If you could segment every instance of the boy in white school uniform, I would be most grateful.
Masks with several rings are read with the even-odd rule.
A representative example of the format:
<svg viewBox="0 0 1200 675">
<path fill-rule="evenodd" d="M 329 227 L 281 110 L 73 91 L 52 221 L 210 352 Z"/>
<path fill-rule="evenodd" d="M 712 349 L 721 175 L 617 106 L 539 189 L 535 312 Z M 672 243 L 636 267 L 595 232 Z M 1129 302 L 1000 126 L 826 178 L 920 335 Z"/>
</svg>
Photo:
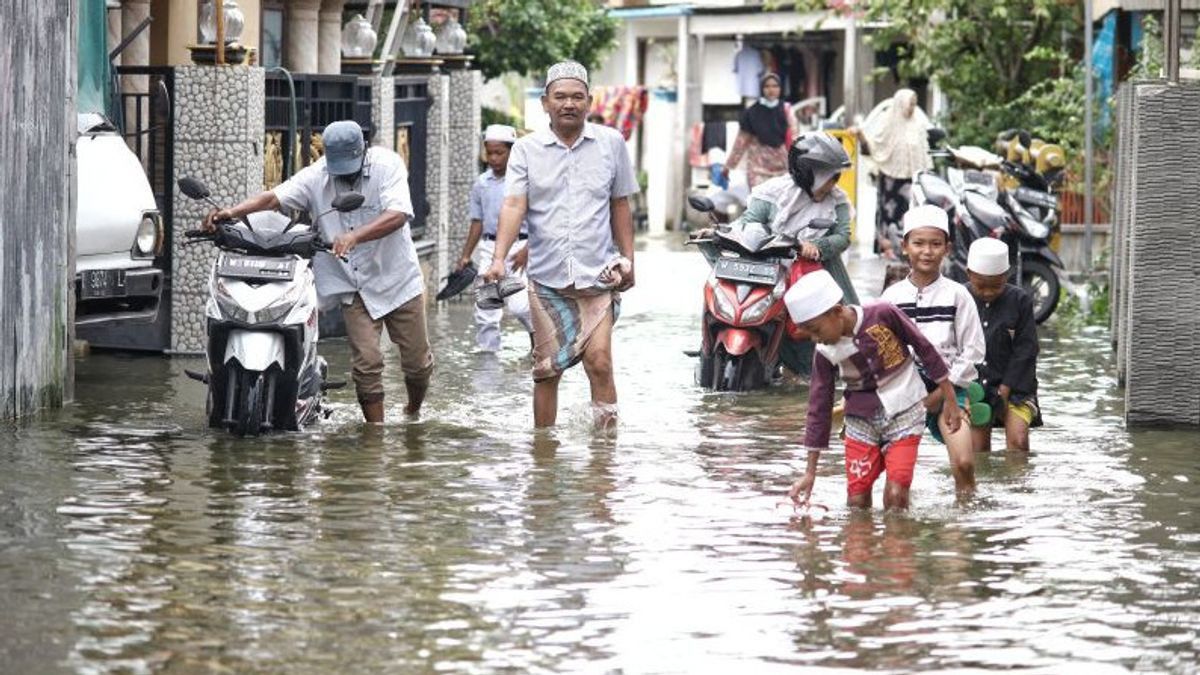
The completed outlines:
<svg viewBox="0 0 1200 675">
<path fill-rule="evenodd" d="M 974 299 L 965 286 L 941 275 L 941 266 L 950 246 L 948 218 L 944 210 L 932 205 L 922 205 L 909 210 L 903 217 L 902 250 L 910 261 L 911 271 L 907 278 L 887 287 L 881 298 L 894 304 L 913 320 L 924 335 L 936 348 L 948 366 L 950 383 L 954 386 L 959 407 L 969 411 L 965 388 L 978 377 L 976 365 L 984 360 L 986 348 L 983 331 Z M 963 424 L 953 431 L 938 416 L 944 401 L 944 393 L 927 382 L 929 393 L 926 398 L 927 425 L 934 436 L 946 444 L 958 495 L 965 496 L 974 490 L 974 453 L 970 425 Z"/>
<path fill-rule="evenodd" d="M 511 148 L 517 141 L 516 129 L 507 125 L 493 124 L 486 128 L 483 138 L 485 159 L 488 167 L 477 179 L 470 191 L 470 226 L 464 248 L 456 269 L 462 269 L 474 259 L 477 269 L 486 269 L 491 263 L 495 247 L 500 209 L 503 203 L 507 168 Z M 527 332 L 532 333 L 528 294 L 523 291 L 504 297 L 504 306 L 499 308 L 475 308 L 476 337 L 479 351 L 491 353 L 498 352 L 501 344 L 501 321 L 505 310 L 520 322 Z M 528 234 L 528 223 L 522 222 L 518 237 L 506 258 L 506 273 L 524 282 L 524 270 L 528 257 L 526 245 Z"/>
</svg>

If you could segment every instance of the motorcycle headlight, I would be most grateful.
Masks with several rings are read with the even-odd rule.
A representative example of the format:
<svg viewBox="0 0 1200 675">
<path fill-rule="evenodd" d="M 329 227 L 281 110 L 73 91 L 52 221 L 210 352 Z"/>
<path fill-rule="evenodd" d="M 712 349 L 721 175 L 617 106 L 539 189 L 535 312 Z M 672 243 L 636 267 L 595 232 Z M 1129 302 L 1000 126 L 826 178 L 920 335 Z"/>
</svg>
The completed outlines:
<svg viewBox="0 0 1200 675">
<path fill-rule="evenodd" d="M 139 224 L 135 239 L 135 257 L 151 257 L 158 253 L 161 236 L 161 231 L 157 214 L 152 212 L 146 212 Z"/>
<path fill-rule="evenodd" d="M 239 305 L 229 292 L 225 280 L 218 277 L 214 284 L 213 296 L 221 310 L 225 315 L 237 321 L 245 323 L 254 323 L 256 319 L 253 313 L 248 311 Z"/>
<path fill-rule="evenodd" d="M 743 311 L 741 320 L 743 324 L 754 323 L 762 319 L 776 300 L 773 293 L 771 293 L 759 299 Z"/>
<path fill-rule="evenodd" d="M 718 285 L 713 285 L 713 294 L 716 313 L 718 317 L 731 322 L 735 320 L 736 309 L 733 303 Z"/>
</svg>

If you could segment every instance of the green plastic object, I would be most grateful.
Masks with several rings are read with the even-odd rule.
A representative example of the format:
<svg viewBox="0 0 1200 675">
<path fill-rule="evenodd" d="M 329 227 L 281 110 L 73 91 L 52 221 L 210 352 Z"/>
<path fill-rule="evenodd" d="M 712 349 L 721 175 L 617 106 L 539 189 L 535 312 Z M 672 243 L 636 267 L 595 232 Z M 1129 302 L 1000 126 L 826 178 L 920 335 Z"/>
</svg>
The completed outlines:
<svg viewBox="0 0 1200 675">
<path fill-rule="evenodd" d="M 983 401 L 985 396 L 985 390 L 981 384 L 973 381 L 967 387 L 967 394 L 968 400 L 974 403 Z"/>
<path fill-rule="evenodd" d="M 993 418 L 993 411 L 990 405 L 981 401 L 972 401 L 970 404 L 970 421 L 973 427 L 990 426 Z"/>
</svg>

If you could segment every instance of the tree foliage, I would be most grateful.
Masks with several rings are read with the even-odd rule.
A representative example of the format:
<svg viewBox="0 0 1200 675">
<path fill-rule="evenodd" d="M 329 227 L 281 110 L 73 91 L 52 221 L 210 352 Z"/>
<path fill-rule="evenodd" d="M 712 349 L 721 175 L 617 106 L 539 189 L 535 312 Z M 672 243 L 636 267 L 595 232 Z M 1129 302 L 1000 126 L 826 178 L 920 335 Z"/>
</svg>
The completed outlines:
<svg viewBox="0 0 1200 675">
<path fill-rule="evenodd" d="M 1082 32 L 1079 3 L 1068 0 L 874 0 L 858 3 L 869 20 L 884 24 L 871 37 L 877 49 L 899 44 L 901 78 L 929 78 L 941 88 L 951 103 L 948 118 L 943 120 L 955 142 L 990 146 L 997 133 L 1005 129 L 1037 127 L 1039 135 L 1072 145 L 1075 137 L 1082 138 L 1083 81 L 1072 55 L 1078 44 L 1064 44 L 1067 38 L 1077 41 Z"/>
<path fill-rule="evenodd" d="M 615 44 L 616 21 L 607 15 L 601 3 L 594 0 L 482 0 L 471 7 L 469 32 L 472 47 L 484 76 L 490 79 L 509 72 L 532 76 L 541 75 L 551 65 L 565 59 L 574 59 L 592 70 Z"/>
</svg>

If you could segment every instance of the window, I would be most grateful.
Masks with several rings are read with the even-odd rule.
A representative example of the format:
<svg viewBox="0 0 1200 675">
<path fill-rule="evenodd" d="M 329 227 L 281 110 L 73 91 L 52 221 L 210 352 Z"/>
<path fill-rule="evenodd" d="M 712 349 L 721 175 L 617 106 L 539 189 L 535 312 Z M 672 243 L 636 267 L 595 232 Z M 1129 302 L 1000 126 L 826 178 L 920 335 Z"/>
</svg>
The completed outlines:
<svg viewBox="0 0 1200 675">
<path fill-rule="evenodd" d="M 284 35 L 285 11 L 282 2 L 263 2 L 261 13 L 261 27 L 259 64 L 266 68 L 274 67 L 282 65 L 284 50 Z"/>
</svg>

